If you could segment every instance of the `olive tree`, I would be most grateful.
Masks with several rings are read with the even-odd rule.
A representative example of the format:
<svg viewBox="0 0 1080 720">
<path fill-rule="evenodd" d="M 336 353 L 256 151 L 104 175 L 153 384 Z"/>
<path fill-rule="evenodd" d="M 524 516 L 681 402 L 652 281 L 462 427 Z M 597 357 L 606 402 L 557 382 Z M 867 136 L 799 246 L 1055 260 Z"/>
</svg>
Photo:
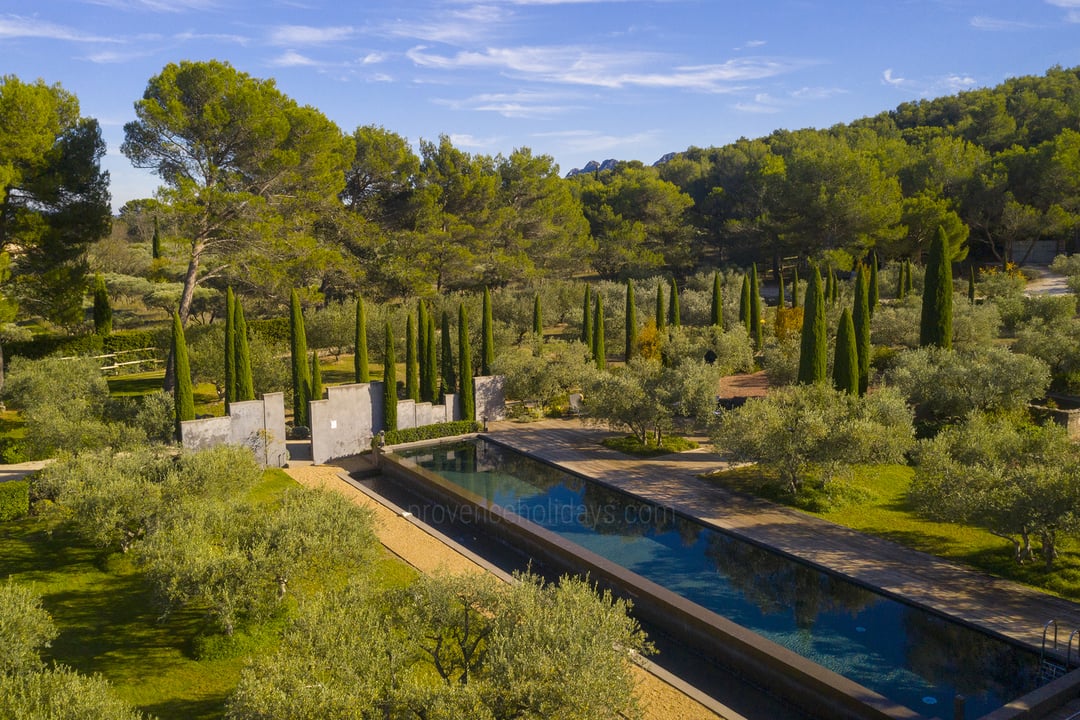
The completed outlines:
<svg viewBox="0 0 1080 720">
<path fill-rule="evenodd" d="M 584 387 L 597 372 L 590 349 L 578 341 L 546 340 L 511 348 L 499 355 L 494 362 L 494 373 L 505 377 L 507 397 L 522 400 L 536 400 L 542 412 L 573 390 Z"/>
<path fill-rule="evenodd" d="M 42 606 L 41 598 L 25 587 L 8 578 L 0 587 L 0 677 L 29 673 L 42 669 L 41 650 L 48 647 L 58 635 L 58 631 L 49 614 Z"/>
</svg>

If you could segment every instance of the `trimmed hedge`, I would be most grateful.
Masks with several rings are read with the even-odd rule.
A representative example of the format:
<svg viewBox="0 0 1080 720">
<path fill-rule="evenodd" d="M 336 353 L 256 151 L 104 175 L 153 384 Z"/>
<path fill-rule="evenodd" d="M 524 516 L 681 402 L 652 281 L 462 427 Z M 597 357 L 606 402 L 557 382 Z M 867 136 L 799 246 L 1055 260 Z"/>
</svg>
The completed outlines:
<svg viewBox="0 0 1080 720">
<path fill-rule="evenodd" d="M 11 481 L 0 483 L 0 522 L 24 517 L 29 511 L 29 483 L 25 481 Z"/>
<path fill-rule="evenodd" d="M 40 359 L 51 355 L 70 356 L 94 356 L 123 351 L 161 347 L 160 333 L 146 330 L 127 330 L 113 333 L 107 336 L 92 334 L 73 336 L 61 334 L 46 334 L 38 335 L 29 340 L 7 343 L 4 347 L 5 354 L 11 357 L 17 356 L 29 359 Z M 163 352 L 159 350 L 155 355 L 162 356 Z"/>
<path fill-rule="evenodd" d="M 479 431 L 481 425 L 475 421 L 464 420 L 458 421 L 433 424 L 415 428 L 389 431 L 385 432 L 385 440 L 387 445 L 395 445 L 462 435 Z"/>
</svg>

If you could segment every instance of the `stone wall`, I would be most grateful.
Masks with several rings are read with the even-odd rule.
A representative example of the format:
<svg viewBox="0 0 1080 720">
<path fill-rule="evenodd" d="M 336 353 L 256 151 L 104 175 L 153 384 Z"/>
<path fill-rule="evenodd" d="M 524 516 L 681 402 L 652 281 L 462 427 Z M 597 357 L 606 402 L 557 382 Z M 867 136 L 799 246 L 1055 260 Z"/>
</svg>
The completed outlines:
<svg viewBox="0 0 1080 720">
<path fill-rule="evenodd" d="M 230 414 L 226 416 L 185 421 L 181 423 L 181 443 L 186 449 L 199 450 L 223 444 L 243 445 L 250 448 L 261 465 L 268 467 L 284 467 L 287 463 L 285 414 L 283 393 L 266 393 L 261 400 L 235 402 L 230 404 Z"/>
</svg>

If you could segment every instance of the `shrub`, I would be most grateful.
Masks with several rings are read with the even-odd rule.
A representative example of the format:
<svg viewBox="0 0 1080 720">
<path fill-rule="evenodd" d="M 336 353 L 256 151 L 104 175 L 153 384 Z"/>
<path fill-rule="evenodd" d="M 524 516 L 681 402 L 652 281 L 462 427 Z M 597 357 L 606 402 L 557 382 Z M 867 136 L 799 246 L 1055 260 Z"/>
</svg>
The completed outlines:
<svg viewBox="0 0 1080 720">
<path fill-rule="evenodd" d="M 462 420 L 453 422 L 439 423 L 413 428 L 388 431 L 385 434 L 386 445 L 396 445 L 455 436 L 478 432 L 480 428 L 480 424 L 474 421 Z"/>
<path fill-rule="evenodd" d="M 0 522 L 19 518 L 25 516 L 29 511 L 29 483 L 25 481 L 11 481 L 0 483 Z"/>
</svg>

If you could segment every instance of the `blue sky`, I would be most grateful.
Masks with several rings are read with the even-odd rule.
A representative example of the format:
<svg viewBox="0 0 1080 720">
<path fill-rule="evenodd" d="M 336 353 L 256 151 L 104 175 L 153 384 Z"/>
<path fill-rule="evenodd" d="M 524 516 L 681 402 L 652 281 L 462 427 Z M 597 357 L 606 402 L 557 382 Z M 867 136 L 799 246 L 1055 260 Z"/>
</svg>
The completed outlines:
<svg viewBox="0 0 1080 720">
<path fill-rule="evenodd" d="M 502 154 L 522 146 L 553 157 L 563 171 L 609 157 L 652 163 L 667 152 L 765 135 L 777 128 L 825 127 L 891 109 L 903 102 L 996 84 L 1011 76 L 1042 73 L 1052 65 L 1080 66 L 1080 0 L 399 0 L 391 3 L 374 0 L 37 0 L 0 0 L 0 72 L 60 84 L 79 97 L 83 113 L 102 122 L 115 205 L 152 194 L 157 179 L 131 167 L 119 151 L 124 129 L 149 78 L 171 61 L 221 59 L 254 76 L 275 78 L 280 89 L 299 102 L 317 107 L 349 133 L 359 125 L 376 124 L 403 135 L 414 145 L 447 133 L 458 147 L 472 153 Z"/>
</svg>

